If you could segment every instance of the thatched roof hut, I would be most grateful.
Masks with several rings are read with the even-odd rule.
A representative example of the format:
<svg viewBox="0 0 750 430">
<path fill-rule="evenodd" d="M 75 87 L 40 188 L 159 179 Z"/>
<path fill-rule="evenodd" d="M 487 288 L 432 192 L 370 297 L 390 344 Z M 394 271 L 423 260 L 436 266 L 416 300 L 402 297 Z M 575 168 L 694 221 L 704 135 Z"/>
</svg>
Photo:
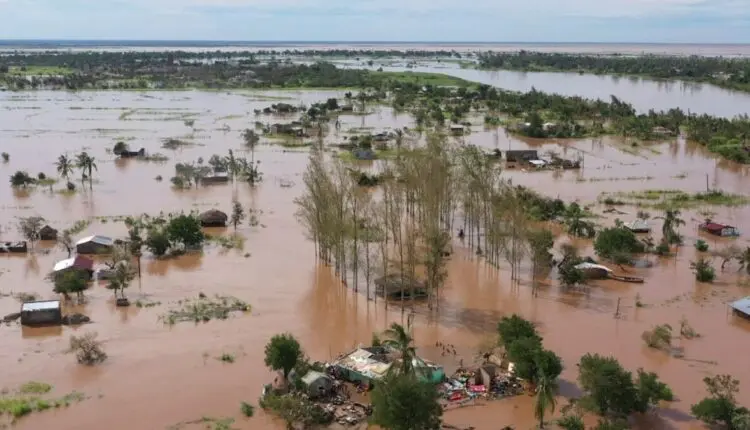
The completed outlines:
<svg viewBox="0 0 750 430">
<path fill-rule="evenodd" d="M 48 225 L 46 225 L 39 231 L 40 239 L 40 240 L 47 241 L 53 241 L 57 240 L 58 232 L 59 231 L 53 228 Z"/>
<path fill-rule="evenodd" d="M 225 227 L 228 220 L 228 215 L 221 211 L 214 209 L 205 212 L 200 215 L 200 222 L 203 227 Z"/>
</svg>

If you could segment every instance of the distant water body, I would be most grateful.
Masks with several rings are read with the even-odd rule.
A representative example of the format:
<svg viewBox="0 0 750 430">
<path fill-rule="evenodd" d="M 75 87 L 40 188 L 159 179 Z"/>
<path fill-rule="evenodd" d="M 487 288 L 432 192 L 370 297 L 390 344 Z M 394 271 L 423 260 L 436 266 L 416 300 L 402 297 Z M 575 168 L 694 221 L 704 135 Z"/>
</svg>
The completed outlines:
<svg viewBox="0 0 750 430">
<path fill-rule="evenodd" d="M 535 43 L 513 42 L 502 43 L 488 42 L 352 42 L 342 41 L 320 42 L 288 41 L 181 41 L 147 40 L 142 41 L 114 40 L 0 40 L 0 51 L 46 51 L 53 50 L 76 51 L 158 51 L 171 50 L 194 51 L 215 51 L 300 50 L 334 50 L 341 49 L 364 50 L 453 50 L 462 52 L 475 51 L 516 51 L 523 50 L 547 52 L 560 52 L 599 55 L 617 54 L 636 55 L 689 55 L 739 57 L 750 57 L 750 44 L 673 44 L 599 43 Z"/>
</svg>

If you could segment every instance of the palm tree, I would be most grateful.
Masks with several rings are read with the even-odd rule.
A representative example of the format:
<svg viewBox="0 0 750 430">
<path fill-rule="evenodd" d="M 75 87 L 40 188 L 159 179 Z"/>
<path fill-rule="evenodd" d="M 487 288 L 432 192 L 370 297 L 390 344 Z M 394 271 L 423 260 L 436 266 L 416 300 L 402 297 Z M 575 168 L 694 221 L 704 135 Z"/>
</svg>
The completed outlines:
<svg viewBox="0 0 750 430">
<path fill-rule="evenodd" d="M 567 209 L 564 216 L 565 218 L 565 223 L 568 228 L 568 233 L 574 236 L 591 238 L 594 236 L 595 232 L 593 224 L 583 219 L 587 214 L 577 203 L 572 203 Z"/>
<path fill-rule="evenodd" d="M 66 155 L 60 155 L 56 164 L 56 168 L 58 173 L 63 179 L 68 180 L 70 175 L 73 171 L 74 166 Z"/>
<path fill-rule="evenodd" d="M 536 395 L 534 411 L 536 417 L 539 421 L 539 428 L 544 428 L 544 416 L 549 409 L 553 415 L 556 407 L 556 401 L 555 397 L 557 393 L 558 387 L 557 381 L 549 377 L 540 370 L 536 388 Z"/>
<path fill-rule="evenodd" d="M 681 225 L 685 225 L 685 221 L 680 218 L 681 212 L 677 209 L 669 209 L 665 211 L 665 215 L 656 219 L 663 219 L 662 232 L 663 236 L 670 244 L 679 243 L 680 237 L 677 231 Z"/>
<path fill-rule="evenodd" d="M 254 164 L 254 157 L 255 149 L 256 145 L 259 140 L 259 136 L 257 136 L 253 130 L 249 129 L 245 129 L 242 133 L 242 137 L 245 142 L 246 146 L 250 149 L 251 155 L 251 164 Z"/>
<path fill-rule="evenodd" d="M 399 352 L 401 360 L 401 373 L 405 375 L 413 374 L 414 370 L 413 361 L 416 356 L 416 349 L 413 344 L 413 339 L 409 332 L 409 326 L 405 327 L 395 322 L 391 324 L 390 328 L 384 331 L 382 345 L 386 347 L 390 348 Z"/>
<path fill-rule="evenodd" d="M 86 177 L 88 173 L 89 182 L 90 180 L 91 182 L 93 170 L 98 170 L 94 157 L 92 157 L 85 151 L 77 155 L 76 165 L 82 172 L 82 182 Z"/>
</svg>

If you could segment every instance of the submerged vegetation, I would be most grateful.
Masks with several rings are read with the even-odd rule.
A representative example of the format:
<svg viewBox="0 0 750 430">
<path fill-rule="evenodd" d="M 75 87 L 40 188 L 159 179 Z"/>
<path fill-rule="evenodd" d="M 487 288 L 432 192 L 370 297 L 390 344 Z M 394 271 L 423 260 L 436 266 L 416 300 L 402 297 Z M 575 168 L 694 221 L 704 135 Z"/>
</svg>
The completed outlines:
<svg viewBox="0 0 750 430">
<path fill-rule="evenodd" d="M 727 193 L 720 190 L 715 190 L 702 193 L 689 193 L 678 190 L 643 190 L 639 191 L 625 192 L 604 193 L 600 196 L 600 200 L 606 202 L 607 199 L 614 199 L 625 204 L 630 204 L 645 208 L 666 209 L 686 209 L 695 208 L 703 206 L 741 206 L 750 204 L 750 196 Z"/>
<path fill-rule="evenodd" d="M 177 323 L 191 321 L 196 323 L 203 322 L 207 322 L 213 319 L 227 319 L 232 312 L 248 312 L 250 309 L 250 305 L 234 297 L 217 295 L 212 299 L 202 294 L 196 299 L 187 299 L 179 301 L 177 308 L 170 309 L 167 313 L 158 318 L 168 325 L 173 325 Z"/>
<path fill-rule="evenodd" d="M 24 384 L 15 390 L 11 390 L 3 389 L 0 393 L 0 419 L 6 419 L 12 424 L 16 420 L 26 415 L 33 413 L 55 408 L 66 407 L 72 403 L 81 401 L 85 398 L 83 394 L 76 392 L 70 393 L 58 398 L 48 396 L 54 387 L 45 383 L 32 381 Z M 5 424 L 0 423 L 0 427 L 4 428 Z"/>
</svg>

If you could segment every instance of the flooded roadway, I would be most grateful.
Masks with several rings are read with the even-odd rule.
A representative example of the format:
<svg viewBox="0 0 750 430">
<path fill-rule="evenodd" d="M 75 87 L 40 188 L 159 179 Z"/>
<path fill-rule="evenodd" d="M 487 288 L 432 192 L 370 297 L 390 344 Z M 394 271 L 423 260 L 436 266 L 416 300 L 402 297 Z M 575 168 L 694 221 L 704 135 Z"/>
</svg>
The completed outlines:
<svg viewBox="0 0 750 430">
<path fill-rule="evenodd" d="M 295 218 L 294 198 L 302 193 L 301 176 L 307 162 L 306 152 L 284 152 L 280 146 L 261 145 L 256 153 L 265 181 L 254 190 L 242 183 L 175 192 L 168 183 L 176 164 L 243 149 L 239 131 L 255 122 L 252 111 L 279 101 L 310 103 L 343 93 L 319 92 L 236 93 L 192 92 L 45 92 L 0 94 L 0 140 L 11 161 L 0 165 L 0 176 L 7 177 L 17 170 L 54 175 L 54 162 L 59 155 L 87 150 L 99 164 L 92 190 L 79 186 L 79 193 L 69 196 L 38 189 L 25 193 L 0 185 L 0 222 L 3 240 L 17 240 L 16 217 L 40 215 L 61 230 L 86 217 L 95 219 L 85 233 L 122 237 L 126 226 L 106 217 L 213 208 L 229 212 L 234 198 L 261 211 L 259 227 L 239 227 L 247 240 L 243 251 L 222 251 L 209 245 L 203 255 L 164 261 L 143 257 L 143 278 L 128 289 L 128 297 L 163 303 L 152 308 L 115 309 L 111 292 L 99 284 L 86 293 L 89 301 L 83 310 L 95 324 L 58 330 L 0 327 L 2 386 L 13 387 L 30 380 L 49 382 L 60 395 L 76 388 L 91 398 L 64 410 L 39 413 L 20 420 L 17 429 L 35 429 L 53 425 L 62 429 L 159 429 L 205 416 L 236 418 L 235 429 L 281 429 L 285 426 L 259 410 L 252 419 L 240 418 L 239 401 L 257 402 L 261 386 L 273 377 L 263 364 L 263 346 L 274 333 L 293 332 L 312 359 L 327 359 L 370 339 L 372 333 L 403 317 L 396 307 L 385 308 L 340 285 L 327 268 L 316 265 L 312 246 Z M 655 268 L 632 270 L 646 279 L 644 285 L 595 282 L 589 295 L 565 295 L 552 282 L 534 299 L 527 281 L 513 286 L 506 271 L 493 269 L 460 248 L 450 262 L 448 279 L 437 314 L 417 307 L 415 337 L 420 354 L 455 369 L 457 359 L 440 356 L 434 342 L 452 343 L 467 363 L 493 332 L 500 317 L 516 312 L 538 323 L 547 345 L 565 360 L 561 396 L 575 396 L 576 362 L 587 351 L 614 355 L 628 368 L 656 371 L 673 389 L 678 400 L 656 418 L 639 425 L 643 429 L 690 429 L 702 427 L 688 417 L 690 405 L 704 396 L 702 377 L 719 372 L 732 374 L 742 382 L 741 403 L 750 405 L 750 370 L 744 360 L 750 325 L 729 315 L 725 302 L 747 295 L 739 283 L 748 281 L 731 264 L 713 285 L 697 284 L 688 267 L 695 253 L 692 243 L 700 236 L 714 249 L 723 241 L 698 235 L 695 226 L 702 217 L 695 211 L 683 211 L 685 244 L 675 258 L 655 259 Z M 633 150 L 616 139 L 528 143 L 476 125 L 466 141 L 491 149 L 536 147 L 542 152 L 552 149 L 571 157 L 580 152 L 585 158 L 581 172 L 505 172 L 515 182 L 563 199 L 592 204 L 602 191 L 675 188 L 695 192 L 705 190 L 706 173 L 712 185 L 728 192 L 747 193 L 749 168 L 721 161 L 682 141 Z M 185 323 L 168 328 L 156 320 L 173 302 L 202 293 L 235 295 L 253 305 L 252 315 L 196 325 Z M 51 299 L 51 284 L 42 278 L 66 252 L 43 245 L 32 257 L 0 256 L 0 290 L 34 292 Z M 445 422 L 490 430 L 511 424 L 522 430 L 533 426 L 532 400 L 526 397 L 448 412 Z M 639 335 L 657 323 L 677 326 L 684 315 L 702 338 L 678 342 L 686 351 L 682 360 L 645 348 Z M 97 368 L 80 367 L 65 351 L 69 334 L 97 330 L 111 359 Z M 412 125 L 409 119 L 384 108 L 369 117 L 342 117 L 342 131 L 328 138 L 339 143 L 348 129 L 364 125 L 378 130 Z M 117 140 L 127 140 L 131 148 L 163 153 L 170 159 L 164 164 L 134 160 L 115 162 L 109 150 Z M 716 218 L 750 231 L 750 209 L 713 208 Z M 176 151 L 163 150 L 159 139 L 190 136 L 196 145 Z M 0 297 L 0 316 L 18 310 L 17 300 Z M 225 352 L 237 355 L 237 362 L 228 365 L 214 358 Z M 623 318 L 613 317 L 619 298 Z M 592 253 L 590 243 L 580 241 L 585 253 Z M 297 183 L 291 188 L 280 187 L 282 180 Z M 196 119 L 193 132 L 183 119 Z M 636 293 L 646 307 L 634 307 Z M 612 217 L 598 220 L 601 224 L 612 223 Z M 523 266 L 524 280 L 531 268 Z M 747 247 L 746 237 L 737 242 Z"/>
</svg>

